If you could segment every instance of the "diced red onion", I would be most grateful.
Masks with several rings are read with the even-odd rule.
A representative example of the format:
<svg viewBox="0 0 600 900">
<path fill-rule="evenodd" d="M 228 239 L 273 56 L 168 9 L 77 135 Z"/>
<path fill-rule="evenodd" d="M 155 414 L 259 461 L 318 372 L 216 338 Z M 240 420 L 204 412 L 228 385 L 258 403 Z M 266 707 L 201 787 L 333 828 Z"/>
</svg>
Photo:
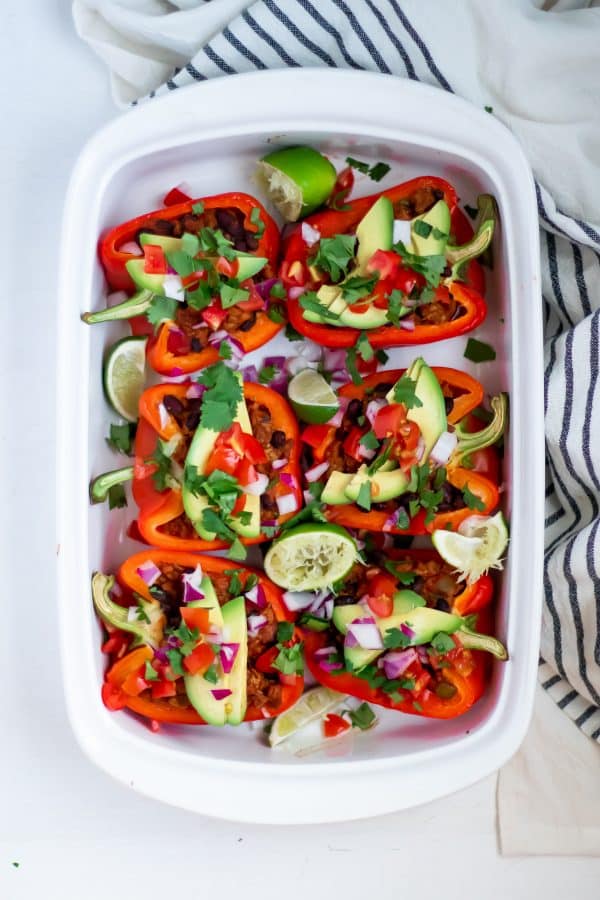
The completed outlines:
<svg viewBox="0 0 600 900">
<path fill-rule="evenodd" d="M 267 624 L 267 617 L 261 614 L 252 614 L 247 617 L 248 631 L 248 637 L 256 637 L 260 629 Z"/>
<path fill-rule="evenodd" d="M 297 480 L 295 476 L 289 473 L 283 472 L 280 476 L 280 480 L 285 486 L 290 488 L 293 490 L 297 488 L 298 484 Z"/>
<path fill-rule="evenodd" d="M 297 286 L 295 285 L 288 288 L 287 293 L 290 300 L 296 300 L 306 292 L 307 288 L 306 286 Z"/>
<path fill-rule="evenodd" d="M 327 619 L 331 619 L 333 614 L 334 606 L 334 601 L 332 597 L 325 601 L 325 603 L 320 612 L 322 617 Z"/>
<path fill-rule="evenodd" d="M 218 629 L 214 626 L 212 624 L 210 630 L 206 633 L 205 638 L 208 643 L 213 644 L 218 644 L 220 645 L 223 641 L 223 633 Z"/>
<path fill-rule="evenodd" d="M 381 635 L 374 619 L 370 617 L 365 617 L 364 619 L 356 620 L 349 624 L 347 631 L 357 640 L 360 647 L 364 649 L 371 650 L 383 649 L 383 643 Z"/>
<path fill-rule="evenodd" d="M 367 406 L 365 413 L 366 417 L 371 425 L 372 426 L 374 425 L 374 421 L 377 415 L 377 413 L 387 405 L 388 405 L 386 401 L 382 399 L 376 399 L 370 401 Z"/>
<path fill-rule="evenodd" d="M 359 646 L 358 640 L 356 638 L 349 630 L 345 635 L 344 642 L 344 646 L 351 649 Z"/>
<path fill-rule="evenodd" d="M 161 663 L 165 665 L 169 663 L 169 659 L 165 650 L 161 648 L 156 648 L 154 651 L 154 658 L 158 660 Z"/>
<path fill-rule="evenodd" d="M 420 434 L 418 439 L 417 444 L 415 451 L 417 457 L 420 462 L 424 456 L 425 450 L 425 442 L 421 434 Z"/>
<path fill-rule="evenodd" d="M 299 354 L 306 359 L 313 362 L 319 362 L 322 357 L 322 348 L 311 340 L 305 340 L 299 350 Z"/>
<path fill-rule="evenodd" d="M 407 248 L 411 241 L 411 220 L 402 220 L 394 219 L 393 224 L 393 244 L 401 241 Z"/>
<path fill-rule="evenodd" d="M 324 369 L 329 372 L 335 372 L 339 370 L 345 370 L 347 357 L 345 349 L 336 349 L 324 348 L 322 356 Z"/>
<path fill-rule="evenodd" d="M 400 631 L 407 637 L 412 640 L 416 635 L 415 631 L 411 627 L 404 623 L 400 623 Z"/>
<path fill-rule="evenodd" d="M 321 659 L 330 655 L 337 653 L 337 649 L 334 645 L 330 645 L 319 649 L 315 651 L 314 656 L 317 660 Z"/>
<path fill-rule="evenodd" d="M 246 494 L 254 496 L 260 496 L 265 493 L 269 482 L 269 477 L 265 474 L 261 473 L 257 473 L 257 477 L 256 480 L 242 487 L 242 491 Z"/>
<path fill-rule="evenodd" d="M 224 330 L 214 332 L 209 336 L 208 343 L 212 346 L 220 346 L 220 344 L 224 342 L 230 347 L 232 354 L 231 360 L 224 360 L 225 363 L 230 362 L 235 362 L 236 364 L 244 357 L 244 349 L 239 341 Z"/>
<path fill-rule="evenodd" d="M 289 463 L 287 458 L 276 459 L 276 460 L 272 461 L 271 466 L 275 471 L 285 467 Z"/>
<path fill-rule="evenodd" d="M 174 367 L 170 369 L 168 373 L 170 377 L 178 377 L 184 374 L 183 370 L 179 367 Z"/>
<path fill-rule="evenodd" d="M 237 643 L 221 643 L 219 653 L 222 669 L 225 674 L 229 674 L 232 670 L 240 645 Z"/>
<path fill-rule="evenodd" d="M 275 370 L 274 376 L 269 383 L 268 387 L 282 394 L 287 393 L 287 379 L 285 369 L 286 358 L 282 356 L 273 356 L 271 357 L 265 357 L 263 362 L 264 366 L 273 366 Z"/>
<path fill-rule="evenodd" d="M 332 375 L 331 385 L 334 390 L 346 384 L 350 383 L 351 377 L 347 371 L 339 370 Z"/>
<path fill-rule="evenodd" d="M 295 494 L 286 494 L 275 497 L 279 513 L 282 516 L 297 511 L 298 507 L 298 501 Z"/>
<path fill-rule="evenodd" d="M 314 228 L 307 222 L 303 222 L 301 226 L 301 234 L 304 241 L 310 248 L 321 239 L 321 234 L 318 229 Z"/>
<path fill-rule="evenodd" d="M 187 390 L 185 395 L 187 399 L 200 399 L 206 390 L 206 386 L 198 383 L 199 382 L 193 382 Z"/>
<path fill-rule="evenodd" d="M 258 371 L 254 365 L 249 365 L 240 370 L 244 382 L 249 383 L 258 383 L 259 380 L 258 375 Z"/>
<path fill-rule="evenodd" d="M 327 471 L 329 467 L 329 461 L 325 461 L 309 469 L 305 473 L 305 477 L 307 482 L 311 483 L 316 481 Z"/>
<path fill-rule="evenodd" d="M 367 448 L 363 443 L 359 443 L 357 451 L 358 455 L 361 459 L 371 460 L 375 457 L 377 450 Z"/>
<path fill-rule="evenodd" d="M 175 300 L 179 302 L 183 302 L 185 298 L 185 293 L 181 278 L 178 274 L 168 274 L 164 276 L 162 287 L 165 296 Z"/>
<path fill-rule="evenodd" d="M 166 643 L 169 648 L 178 648 L 182 643 L 180 639 L 175 635 L 170 635 L 167 639 Z"/>
<path fill-rule="evenodd" d="M 314 596 L 313 602 L 310 607 L 310 612 L 316 612 L 321 606 L 328 599 L 332 596 L 331 592 L 327 589 L 322 589 L 312 596 Z"/>
<path fill-rule="evenodd" d="M 319 667 L 326 672 L 330 673 L 336 671 L 343 670 L 343 665 L 340 661 L 330 662 L 326 660 L 320 660 L 318 663 Z"/>
<path fill-rule="evenodd" d="M 326 424 L 337 427 L 341 426 L 346 411 L 350 402 L 349 398 L 345 397 L 338 397 L 339 404 L 339 408 L 332 418 L 328 420 Z"/>
<path fill-rule="evenodd" d="M 387 652 L 383 658 L 383 667 L 387 678 L 391 680 L 400 677 L 412 663 L 418 659 L 416 651 L 413 647 L 405 650 L 393 651 Z"/>
<path fill-rule="evenodd" d="M 212 694 L 216 700 L 223 700 L 230 696 L 233 692 L 229 689 L 211 689 Z"/>
<path fill-rule="evenodd" d="M 161 571 L 150 559 L 141 565 L 135 571 L 148 587 L 152 586 L 161 576 Z"/>
<path fill-rule="evenodd" d="M 294 592 L 288 591 L 283 593 L 283 601 L 287 609 L 291 612 L 308 609 L 314 601 L 314 593 L 306 591 L 302 592 Z"/>
<path fill-rule="evenodd" d="M 164 430 L 170 421 L 170 415 L 165 407 L 163 403 L 159 403 L 158 407 L 160 426 L 161 430 Z"/>
<path fill-rule="evenodd" d="M 136 256 L 144 256 L 143 251 L 137 242 L 133 241 L 128 241 L 119 247 L 119 252 L 130 254 Z"/>
<path fill-rule="evenodd" d="M 182 580 L 184 588 L 183 593 L 183 601 L 185 604 L 199 600 L 204 599 L 204 594 L 200 589 L 203 576 L 202 566 L 198 564 L 192 573 L 183 573 Z"/>
<path fill-rule="evenodd" d="M 422 646 L 416 646 L 416 650 L 419 660 L 423 663 L 429 663 L 429 655 L 426 649 Z"/>
<path fill-rule="evenodd" d="M 274 285 L 279 282 L 277 278 L 272 278 L 256 283 L 254 286 L 256 291 L 265 302 L 269 300 L 271 291 Z"/>
<path fill-rule="evenodd" d="M 445 465 L 448 461 L 456 448 L 458 441 L 457 436 L 455 432 L 445 431 L 440 436 L 433 447 L 430 453 L 429 458 L 439 465 Z"/>
<path fill-rule="evenodd" d="M 261 584 L 258 584 L 244 593 L 245 598 L 260 610 L 264 609 L 267 605 L 266 595 L 264 589 Z"/>
<path fill-rule="evenodd" d="M 277 519 L 264 519 L 263 518 L 262 523 L 265 527 L 275 527 L 279 524 Z"/>
<path fill-rule="evenodd" d="M 399 327 L 405 330 L 410 331 L 415 331 L 415 323 L 414 319 L 407 318 L 403 318 L 399 320 Z"/>
<path fill-rule="evenodd" d="M 107 307 L 111 307 L 120 304 L 128 299 L 128 294 L 124 291 L 117 291 L 111 293 L 106 297 L 106 301 Z"/>
<path fill-rule="evenodd" d="M 311 361 L 302 356 L 293 356 L 286 360 L 286 364 L 285 367 L 288 375 L 293 376 L 299 372 L 307 368 L 318 369 L 318 362 Z"/>
</svg>

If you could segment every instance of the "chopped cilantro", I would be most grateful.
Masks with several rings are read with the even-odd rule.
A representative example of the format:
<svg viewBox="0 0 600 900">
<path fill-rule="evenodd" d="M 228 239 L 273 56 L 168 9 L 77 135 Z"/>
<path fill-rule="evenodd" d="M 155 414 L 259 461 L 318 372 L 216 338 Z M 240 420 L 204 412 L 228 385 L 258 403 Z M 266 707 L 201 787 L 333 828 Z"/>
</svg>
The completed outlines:
<svg viewBox="0 0 600 900">
<path fill-rule="evenodd" d="M 495 360 L 496 358 L 496 352 L 492 346 L 473 338 L 469 338 L 464 351 L 464 358 L 476 363 Z"/>
<path fill-rule="evenodd" d="M 275 365 L 266 365 L 261 368 L 258 374 L 260 384 L 267 385 L 274 379 L 279 370 Z"/>
<path fill-rule="evenodd" d="M 470 490 L 467 483 L 462 490 L 462 494 L 465 504 L 468 508 L 480 511 L 485 511 L 485 503 L 475 494 Z"/>
<path fill-rule="evenodd" d="M 433 229 L 432 225 L 420 219 L 418 219 L 412 223 L 412 229 L 416 235 L 425 238 L 429 237 Z"/>
<path fill-rule="evenodd" d="M 283 524 L 281 528 L 282 533 L 299 524 L 313 521 L 323 523 L 328 522 L 322 511 L 323 504 L 315 500 L 307 505 Z M 262 529 L 263 533 L 267 533 L 264 527 Z"/>
<path fill-rule="evenodd" d="M 285 321 L 285 317 L 280 307 L 278 306 L 269 306 L 267 310 L 267 315 L 269 319 L 277 324 L 281 324 Z"/>
<path fill-rule="evenodd" d="M 185 232 L 182 236 L 182 250 L 193 258 L 199 253 L 200 247 L 200 242 L 196 234 Z"/>
<path fill-rule="evenodd" d="M 355 159 L 351 157 L 347 157 L 346 162 L 348 165 L 366 175 L 375 182 L 379 182 L 390 170 L 390 167 L 387 163 L 379 162 L 371 166 L 369 163 Z"/>
<path fill-rule="evenodd" d="M 447 476 L 447 471 L 445 467 L 441 466 L 436 470 L 433 482 L 433 487 L 435 491 L 439 491 L 442 487 L 446 480 Z"/>
<path fill-rule="evenodd" d="M 242 592 L 242 584 L 241 577 L 244 573 L 243 570 L 237 569 L 226 569 L 222 573 L 229 577 L 228 593 L 232 596 L 239 596 Z"/>
<path fill-rule="evenodd" d="M 178 301 L 172 298 L 158 295 L 154 295 L 146 312 L 146 317 L 150 323 L 155 326 L 155 331 L 163 322 L 174 320 L 176 311 L 178 306 Z"/>
<path fill-rule="evenodd" d="M 399 326 L 399 319 L 411 312 L 410 308 L 404 305 L 406 297 L 404 293 L 397 289 L 393 289 L 388 297 L 388 307 L 386 315 L 388 321 L 395 326 Z"/>
<path fill-rule="evenodd" d="M 370 164 L 366 162 L 362 161 L 356 159 L 351 157 L 347 157 L 346 162 L 349 166 L 359 171 L 364 174 L 368 174 L 370 168 Z"/>
<path fill-rule="evenodd" d="M 198 267 L 197 262 L 189 252 L 182 249 L 166 253 L 167 260 L 170 266 L 182 277 L 186 277 L 192 274 Z M 198 238 L 192 235 L 186 236 L 195 240 L 199 249 L 199 243 Z"/>
<path fill-rule="evenodd" d="M 375 356 L 377 360 L 380 364 L 384 365 L 388 362 L 389 358 L 388 354 L 382 349 L 377 349 L 375 352 Z"/>
<path fill-rule="evenodd" d="M 360 439 L 359 443 L 367 449 L 370 450 L 377 450 L 379 447 L 379 442 L 372 429 L 363 435 Z"/>
<path fill-rule="evenodd" d="M 228 360 L 232 359 L 232 351 L 231 344 L 226 340 L 222 340 L 219 346 L 219 358 Z"/>
<path fill-rule="evenodd" d="M 424 256 L 413 254 L 409 251 L 401 241 L 394 244 L 394 249 L 402 258 L 405 264 L 411 268 L 416 272 L 422 274 L 426 280 L 433 288 L 439 285 L 441 276 L 447 266 L 446 259 L 444 254 L 436 254 Z"/>
<path fill-rule="evenodd" d="M 147 659 L 145 665 L 144 677 L 146 681 L 158 681 L 158 675 L 156 671 L 153 667 L 151 662 Z"/>
<path fill-rule="evenodd" d="M 182 654 L 180 650 L 175 648 L 166 651 L 167 658 L 169 659 L 169 663 L 173 672 L 177 675 L 185 675 L 182 665 Z"/>
<path fill-rule="evenodd" d="M 225 237 L 221 230 L 206 227 L 201 229 L 198 235 L 200 242 L 201 250 L 212 256 L 219 255 L 231 260 L 236 254 L 233 248 L 233 243 Z"/>
<path fill-rule="evenodd" d="M 398 571 L 398 563 L 391 561 L 384 562 L 385 569 L 396 578 L 398 582 L 404 585 L 409 585 L 413 583 L 416 577 L 415 572 L 405 571 Z"/>
<path fill-rule="evenodd" d="M 402 530 L 406 530 L 410 524 L 410 520 L 408 515 L 405 509 L 401 507 L 398 511 L 396 522 L 396 527 Z"/>
<path fill-rule="evenodd" d="M 228 429 L 234 421 L 238 405 L 242 399 L 242 389 L 239 377 L 221 361 L 208 367 L 201 372 L 197 380 L 208 388 L 203 397 L 200 426 L 218 432 Z"/>
<path fill-rule="evenodd" d="M 308 490 L 312 497 L 316 500 L 320 500 L 323 490 L 324 490 L 324 486 L 321 482 L 317 481 L 318 482 L 313 482 L 308 485 Z"/>
<path fill-rule="evenodd" d="M 370 481 L 366 481 L 361 484 L 356 501 L 358 506 L 368 511 L 371 509 L 371 492 L 372 486 Z"/>
<path fill-rule="evenodd" d="M 424 490 L 420 496 L 420 503 L 421 507 L 428 511 L 425 520 L 425 524 L 430 524 L 436 514 L 438 505 L 443 500 L 443 491 L 438 491 Z"/>
<path fill-rule="evenodd" d="M 423 712 L 423 708 L 422 706 L 418 701 L 414 700 L 413 699 L 412 705 L 415 710 L 419 712 Z"/>
<path fill-rule="evenodd" d="M 368 297 L 373 290 L 378 280 L 378 276 L 376 274 L 369 276 L 352 276 L 342 283 L 342 296 L 349 303 L 354 303 L 364 297 Z"/>
<path fill-rule="evenodd" d="M 410 638 L 406 635 L 398 628 L 392 628 L 387 630 L 383 636 L 384 647 L 388 649 L 401 649 L 407 647 L 410 643 Z"/>
<path fill-rule="evenodd" d="M 371 475 L 375 474 L 389 458 L 392 448 L 392 444 L 388 443 L 384 450 L 375 458 L 368 468 L 368 474 Z M 372 432 L 366 433 L 371 434 Z"/>
<path fill-rule="evenodd" d="M 489 113 L 493 113 L 493 108 L 492 106 L 486 105 L 485 107 L 484 105 L 484 110 Z"/>
<path fill-rule="evenodd" d="M 216 666 L 213 662 L 205 672 L 203 678 L 208 682 L 212 684 L 216 684 L 219 680 Z"/>
<path fill-rule="evenodd" d="M 127 506 L 127 500 L 124 488 L 122 484 L 115 484 L 108 489 L 108 498 L 109 510 L 117 508 L 122 508 Z"/>
<path fill-rule="evenodd" d="M 346 275 L 351 262 L 354 257 L 355 248 L 357 239 L 354 235 L 338 234 L 333 237 L 320 239 L 317 254 L 309 260 L 309 265 L 315 265 L 330 275 L 333 282 L 339 282 Z"/>
<path fill-rule="evenodd" d="M 287 295 L 284 285 L 278 281 L 273 284 L 270 290 L 269 296 L 276 299 L 285 299 Z"/>
<path fill-rule="evenodd" d="M 283 643 L 291 640 L 294 634 L 294 625 L 289 622 L 279 622 L 277 629 L 277 641 Z"/>
<path fill-rule="evenodd" d="M 246 549 L 237 536 L 231 544 L 227 552 L 227 557 L 231 559 L 240 560 L 240 561 L 246 559 L 247 555 L 247 551 Z"/>
<path fill-rule="evenodd" d="M 261 237 L 265 230 L 265 224 L 261 216 L 260 208 L 254 206 L 250 215 L 250 222 L 258 227 L 255 233 L 257 237 Z"/>
<path fill-rule="evenodd" d="M 304 336 L 302 335 L 288 322 L 285 328 L 285 336 L 288 340 L 292 342 L 301 341 L 305 340 Z"/>
<path fill-rule="evenodd" d="M 409 515 L 411 519 L 415 517 L 419 510 L 420 506 L 420 502 L 418 498 L 416 499 L 411 499 L 409 502 Z"/>
<path fill-rule="evenodd" d="M 279 651 L 278 655 L 272 663 L 273 667 L 285 674 L 289 675 L 294 674 L 303 674 L 304 670 L 303 643 L 299 642 L 289 647 L 285 647 L 278 644 Z"/>
<path fill-rule="evenodd" d="M 159 439 L 153 454 L 146 462 L 150 463 L 154 463 L 157 467 L 152 476 L 153 481 L 155 486 L 159 492 L 163 492 L 170 484 L 171 476 L 171 458 L 168 452 L 168 447 L 167 443 Z"/>
<path fill-rule="evenodd" d="M 220 296 L 223 309 L 227 309 L 233 306 L 239 302 L 242 302 L 249 299 L 250 294 L 248 290 L 234 286 L 227 283 L 225 283 L 220 285 Z"/>
<path fill-rule="evenodd" d="M 196 215 L 201 215 L 204 211 L 204 203 L 201 201 L 199 201 L 193 204 L 192 205 L 192 212 Z"/>
<path fill-rule="evenodd" d="M 413 380 L 405 374 L 398 381 L 395 385 L 393 390 L 394 402 L 401 403 L 408 409 L 417 408 L 424 406 L 422 402 L 416 394 L 416 390 L 417 382 Z"/>
<path fill-rule="evenodd" d="M 362 384 L 362 377 L 358 371 L 356 363 L 357 351 L 356 346 L 348 349 L 346 353 L 346 368 L 351 377 L 353 384 L 358 385 Z"/>
<path fill-rule="evenodd" d="M 353 726 L 362 730 L 367 730 L 374 726 L 376 722 L 376 717 L 368 703 L 364 702 L 354 710 L 349 710 L 349 717 Z"/>
<path fill-rule="evenodd" d="M 118 451 L 131 456 L 132 447 L 137 427 L 137 423 L 126 423 L 121 425 L 110 424 L 109 438 L 106 439 L 109 446 Z"/>
<path fill-rule="evenodd" d="M 441 632 L 432 637 L 431 643 L 436 652 L 440 654 L 444 654 L 456 648 L 455 645 L 451 637 L 445 633 Z"/>
<path fill-rule="evenodd" d="M 365 332 L 361 332 L 356 343 L 356 350 L 364 361 L 368 362 L 374 358 L 374 351 Z"/>
<path fill-rule="evenodd" d="M 316 313 L 324 319 L 332 321 L 337 321 L 339 318 L 339 314 L 333 313 L 322 303 L 319 300 L 316 292 L 312 291 L 307 291 L 299 298 L 300 306 L 304 309 Z"/>
</svg>

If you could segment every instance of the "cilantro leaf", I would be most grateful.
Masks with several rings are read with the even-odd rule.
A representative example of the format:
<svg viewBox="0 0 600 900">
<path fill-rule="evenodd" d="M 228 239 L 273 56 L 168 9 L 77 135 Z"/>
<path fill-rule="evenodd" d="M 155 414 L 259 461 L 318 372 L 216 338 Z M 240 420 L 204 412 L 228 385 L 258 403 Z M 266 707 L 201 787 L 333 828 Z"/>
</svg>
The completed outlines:
<svg viewBox="0 0 600 900">
<path fill-rule="evenodd" d="M 386 561 L 384 564 L 385 569 L 396 578 L 398 582 L 404 585 L 411 585 L 416 580 L 416 573 L 409 571 L 399 571 L 398 567 L 398 563 L 391 561 Z"/>
<path fill-rule="evenodd" d="M 485 503 L 475 494 L 470 490 L 468 484 L 466 484 L 462 491 L 463 500 L 468 508 L 480 511 L 485 511 Z"/>
<path fill-rule="evenodd" d="M 486 343 L 473 338 L 469 338 L 464 351 L 464 358 L 476 363 L 495 360 L 496 358 L 496 352 L 492 346 Z"/>
<path fill-rule="evenodd" d="M 352 276 L 342 283 L 342 297 L 349 303 L 354 303 L 364 297 L 368 297 L 372 292 L 378 280 L 377 273 L 370 276 Z"/>
<path fill-rule="evenodd" d="M 368 430 L 360 439 L 359 443 L 367 449 L 370 450 L 377 450 L 379 447 L 379 441 L 372 430 Z"/>
<path fill-rule="evenodd" d="M 356 501 L 358 506 L 368 511 L 371 509 L 371 492 L 372 486 L 370 481 L 366 481 L 361 484 Z"/>
<path fill-rule="evenodd" d="M 281 527 L 281 532 L 284 532 L 297 525 L 305 522 L 309 522 L 313 521 L 323 523 L 328 522 L 322 511 L 323 504 L 317 501 L 313 501 L 307 505 L 283 524 Z M 266 534 L 266 529 L 263 527 L 262 531 Z"/>
<path fill-rule="evenodd" d="M 376 717 L 368 703 L 364 702 L 354 710 L 349 710 L 349 717 L 353 726 L 363 731 L 369 729 L 375 725 L 376 721 Z"/>
<path fill-rule="evenodd" d="M 154 463 L 157 467 L 151 476 L 155 486 L 159 492 L 165 491 L 169 485 L 170 481 L 172 477 L 171 472 L 172 467 L 171 458 L 167 451 L 167 443 L 159 439 L 152 455 L 146 462 L 150 463 Z"/>
<path fill-rule="evenodd" d="M 238 405 L 242 400 L 243 395 L 241 383 L 237 375 L 222 362 L 218 362 L 208 367 L 201 372 L 197 380 L 208 388 L 203 395 L 200 426 L 218 432 L 226 430 L 234 421 Z"/>
<path fill-rule="evenodd" d="M 170 266 L 182 277 L 186 277 L 192 274 L 197 268 L 197 262 L 189 253 L 182 249 L 166 253 L 167 260 Z M 196 236 L 188 235 L 189 238 L 193 238 Z M 195 238 L 196 243 L 199 244 L 198 239 Z"/>
<path fill-rule="evenodd" d="M 401 403 L 408 409 L 417 408 L 424 406 L 422 402 L 416 394 L 416 390 L 417 382 L 413 380 L 405 374 L 398 381 L 395 385 L 393 390 L 394 402 Z"/>
<path fill-rule="evenodd" d="M 406 298 L 405 294 L 401 291 L 397 289 L 393 289 L 388 297 L 388 307 L 386 315 L 387 319 L 394 325 L 398 327 L 400 318 L 404 317 L 412 311 L 409 307 L 405 306 L 404 302 Z"/>
<path fill-rule="evenodd" d="M 324 319 L 332 321 L 337 321 L 339 318 L 339 314 L 333 313 L 322 303 L 319 300 L 316 292 L 312 291 L 307 291 L 299 298 L 299 302 L 302 309 L 316 313 Z"/>
<path fill-rule="evenodd" d="M 351 157 L 347 157 L 345 161 L 351 167 L 359 171 L 364 174 L 368 174 L 370 166 L 368 162 L 361 161 Z"/>
<path fill-rule="evenodd" d="M 430 235 L 433 229 L 432 225 L 426 222 L 421 219 L 418 219 L 412 223 L 412 229 L 414 233 L 421 237 L 426 238 Z"/>
<path fill-rule="evenodd" d="M 238 596 L 242 594 L 242 582 L 240 577 L 244 575 L 244 571 L 240 569 L 226 569 L 222 573 L 229 577 L 228 593 L 232 596 Z"/>
<path fill-rule="evenodd" d="M 357 353 L 356 346 L 348 349 L 346 353 L 346 368 L 351 377 L 353 384 L 358 385 L 362 384 L 362 377 L 358 371 L 356 363 Z"/>
<path fill-rule="evenodd" d="M 246 559 L 247 555 L 247 551 L 246 549 L 237 536 L 233 541 L 227 553 L 228 558 L 238 560 L 242 560 Z"/>
<path fill-rule="evenodd" d="M 223 256 L 230 260 L 234 258 L 236 254 L 233 248 L 233 242 L 226 238 L 221 230 L 205 227 L 200 230 L 198 236 L 200 243 L 201 250 L 211 256 Z"/>
<path fill-rule="evenodd" d="M 388 354 L 384 350 L 380 348 L 375 351 L 375 356 L 378 362 L 384 365 L 388 362 L 389 358 Z"/>
<path fill-rule="evenodd" d="M 374 355 L 374 351 L 365 332 L 361 332 L 356 343 L 356 350 L 364 361 L 367 362 L 373 359 Z"/>
<path fill-rule="evenodd" d="M 382 162 L 379 162 L 370 168 L 369 172 L 369 176 L 373 181 L 377 182 L 381 181 L 384 176 L 390 171 L 390 166 Z"/>
<path fill-rule="evenodd" d="M 302 335 L 288 322 L 285 328 L 285 336 L 288 340 L 292 342 L 301 341 L 305 340 L 304 336 Z"/>
<path fill-rule="evenodd" d="M 265 224 L 261 216 L 260 208 L 254 206 L 250 215 L 250 222 L 258 227 L 255 233 L 256 237 L 261 237 L 265 230 Z"/>
<path fill-rule="evenodd" d="M 232 350 L 231 345 L 228 341 L 224 340 L 219 344 L 219 358 L 226 360 L 232 360 Z"/>
<path fill-rule="evenodd" d="M 445 633 L 441 632 L 432 637 L 431 644 L 438 654 L 444 654 L 455 649 L 455 645 L 451 637 Z"/>
<path fill-rule="evenodd" d="M 208 682 L 212 684 L 216 684 L 219 680 L 216 666 L 213 662 L 205 672 L 203 678 Z"/>
<path fill-rule="evenodd" d="M 278 644 L 279 650 L 279 654 L 272 663 L 273 667 L 285 674 L 303 674 L 304 670 L 303 643 L 299 642 L 289 647 L 285 647 Z"/>
<path fill-rule="evenodd" d="M 285 321 L 285 317 L 280 307 L 272 305 L 267 308 L 267 315 L 269 319 L 277 324 L 281 324 Z"/>
<path fill-rule="evenodd" d="M 277 641 L 283 643 L 291 640 L 294 634 L 294 627 L 293 623 L 289 622 L 279 622 L 277 628 Z"/>
<path fill-rule="evenodd" d="M 410 524 L 410 520 L 408 515 L 403 507 L 399 508 L 396 520 L 396 527 L 402 530 L 404 530 L 408 528 Z"/>
<path fill-rule="evenodd" d="M 137 423 L 127 423 L 120 425 L 110 424 L 109 436 L 106 440 L 108 445 L 112 448 L 127 455 L 131 455 L 132 447 L 137 427 Z"/>
<path fill-rule="evenodd" d="M 150 681 L 158 681 L 158 675 L 154 668 L 153 669 L 152 663 L 148 660 L 146 660 L 145 667 L 144 676 L 145 680 Z"/>
<path fill-rule="evenodd" d="M 394 246 L 394 250 L 399 254 L 405 263 L 416 272 L 422 274 L 426 280 L 433 288 L 439 285 L 441 276 L 446 268 L 447 262 L 444 254 L 437 254 L 422 256 L 411 253 L 405 246 L 402 241 L 398 241 Z"/>
<path fill-rule="evenodd" d="M 353 235 L 339 234 L 329 238 L 321 238 L 316 255 L 309 260 L 309 265 L 315 265 L 330 275 L 333 282 L 337 283 L 345 276 L 354 257 L 357 238 Z"/>
<path fill-rule="evenodd" d="M 108 489 L 108 498 L 109 510 L 117 508 L 122 508 L 127 506 L 127 500 L 124 488 L 122 484 L 115 484 Z"/>
<path fill-rule="evenodd" d="M 279 280 L 272 285 L 269 294 L 270 298 L 281 299 L 286 299 L 287 293 L 283 284 Z"/>
<path fill-rule="evenodd" d="M 261 384 L 268 385 L 275 377 L 279 370 L 275 365 L 267 365 L 262 367 L 258 374 L 259 382 Z"/>
<path fill-rule="evenodd" d="M 196 215 L 201 215 L 204 211 L 204 203 L 201 201 L 199 201 L 193 204 L 192 205 L 192 212 Z"/>
<path fill-rule="evenodd" d="M 182 249 L 185 253 L 191 255 L 189 256 L 194 257 L 200 252 L 200 243 L 197 235 L 185 231 L 181 238 L 182 244 Z"/>
<path fill-rule="evenodd" d="M 384 647 L 388 649 L 403 649 L 410 645 L 410 638 L 406 635 L 398 628 L 392 628 L 387 630 L 383 636 Z"/>
<path fill-rule="evenodd" d="M 178 301 L 172 298 L 158 295 L 154 295 L 146 312 L 146 317 L 150 323 L 155 326 L 155 330 L 166 321 L 174 321 L 178 305 Z"/>
</svg>

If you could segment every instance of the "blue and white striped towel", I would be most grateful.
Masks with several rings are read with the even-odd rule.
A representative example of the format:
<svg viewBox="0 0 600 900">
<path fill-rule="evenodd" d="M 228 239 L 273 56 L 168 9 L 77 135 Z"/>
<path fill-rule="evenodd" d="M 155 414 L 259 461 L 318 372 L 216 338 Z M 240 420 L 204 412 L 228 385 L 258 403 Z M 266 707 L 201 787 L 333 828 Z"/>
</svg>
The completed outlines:
<svg viewBox="0 0 600 900">
<path fill-rule="evenodd" d="M 540 679 L 544 688 L 585 734 L 600 742 L 600 387 L 599 383 L 600 257 L 600 7 L 575 0 L 466 0 L 459 4 L 436 0 L 260 0 L 172 0 L 75 0 L 74 13 L 78 31 L 110 65 L 115 96 L 123 104 L 173 91 L 195 81 L 258 69 L 305 66 L 347 67 L 378 71 L 419 80 L 459 94 L 480 106 L 489 105 L 522 141 L 536 175 L 541 235 L 545 337 L 546 437 L 547 446 L 546 547 Z"/>
</svg>

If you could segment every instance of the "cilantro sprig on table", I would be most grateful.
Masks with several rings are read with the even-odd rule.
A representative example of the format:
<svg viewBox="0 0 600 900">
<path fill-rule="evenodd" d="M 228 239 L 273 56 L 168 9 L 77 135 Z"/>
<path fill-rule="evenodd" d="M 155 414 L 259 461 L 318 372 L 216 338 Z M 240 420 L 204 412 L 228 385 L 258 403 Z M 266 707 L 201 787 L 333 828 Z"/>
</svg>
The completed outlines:
<svg viewBox="0 0 600 900">
<path fill-rule="evenodd" d="M 109 436 L 106 440 L 108 445 L 113 449 L 127 455 L 132 455 L 133 444 L 137 428 L 137 423 L 126 423 L 119 425 L 111 423 L 109 432 Z"/>
<path fill-rule="evenodd" d="M 349 166 L 366 175 L 374 181 L 379 182 L 389 172 L 391 167 L 387 164 L 380 161 L 372 165 L 368 163 L 351 157 L 347 157 L 346 162 Z"/>
</svg>

